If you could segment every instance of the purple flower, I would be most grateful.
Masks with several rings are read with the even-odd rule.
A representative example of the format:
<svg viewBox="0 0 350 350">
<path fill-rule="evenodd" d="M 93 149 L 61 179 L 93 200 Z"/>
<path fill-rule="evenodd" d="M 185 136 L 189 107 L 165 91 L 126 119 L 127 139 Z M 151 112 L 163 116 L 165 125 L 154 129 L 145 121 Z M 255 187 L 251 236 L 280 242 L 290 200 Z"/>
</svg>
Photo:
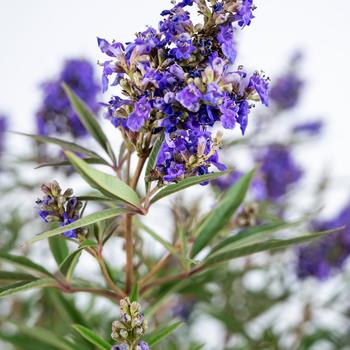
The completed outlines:
<svg viewBox="0 0 350 350">
<path fill-rule="evenodd" d="M 279 200 L 286 194 L 290 187 L 292 185 L 300 180 L 303 172 L 295 162 L 290 150 L 286 146 L 279 144 L 272 144 L 265 149 L 257 158 L 258 162 L 261 162 L 261 172 L 264 179 L 267 193 L 267 196 L 272 200 Z"/>
<path fill-rule="evenodd" d="M 256 90 L 259 96 L 262 103 L 266 106 L 268 106 L 268 97 L 269 85 L 266 78 L 262 77 L 259 73 L 255 73 L 250 79 L 248 86 L 248 88 Z"/>
<path fill-rule="evenodd" d="M 42 105 L 36 115 L 37 128 L 40 135 L 52 135 L 69 134 L 75 138 L 78 138 L 87 135 L 87 131 L 72 108 L 67 96 L 60 85 L 64 82 L 96 113 L 99 109 L 99 105 L 97 101 L 97 95 L 99 88 L 95 80 L 93 67 L 88 61 L 82 60 L 73 60 L 66 61 L 58 79 L 46 83 L 42 85 L 44 97 Z"/>
<path fill-rule="evenodd" d="M 219 27 L 219 32 L 217 36 L 218 41 L 221 47 L 221 49 L 226 58 L 230 61 L 231 65 L 235 62 L 237 55 L 237 51 L 235 47 L 233 31 L 234 30 L 232 26 L 230 25 L 223 25 Z"/>
<path fill-rule="evenodd" d="M 192 41 L 188 33 L 184 33 L 180 35 L 178 40 L 176 41 L 176 45 L 177 47 L 171 50 L 170 53 L 176 57 L 176 59 L 181 60 L 188 60 L 190 57 L 192 52 L 193 52 L 197 49 L 192 45 Z"/>
<path fill-rule="evenodd" d="M 187 130 L 179 130 L 166 137 L 166 142 L 164 142 L 158 155 L 157 164 L 157 170 L 161 180 L 168 182 L 173 182 L 183 178 L 185 172 L 190 176 L 207 174 L 212 165 L 221 170 L 227 169 L 218 159 L 218 155 L 212 140 L 212 136 L 210 132 L 194 128 Z"/>
<path fill-rule="evenodd" d="M 338 215 L 329 220 L 323 221 L 314 221 L 311 228 L 315 231 L 325 231 L 344 227 L 336 233 L 329 235 L 322 239 L 301 247 L 297 248 L 297 262 L 296 271 L 299 278 L 303 279 L 307 277 L 312 276 L 318 279 L 323 280 L 331 276 L 333 272 L 336 272 L 342 269 L 350 254 L 350 202 L 348 202 Z"/>
<path fill-rule="evenodd" d="M 150 348 L 148 344 L 144 341 L 141 341 L 138 343 L 137 350 L 150 350 Z"/>
<path fill-rule="evenodd" d="M 290 109 L 294 107 L 297 103 L 299 99 L 300 95 L 304 82 L 300 79 L 292 71 L 276 80 L 274 84 L 272 85 L 270 90 L 269 95 L 272 101 L 281 109 Z"/>
<path fill-rule="evenodd" d="M 302 133 L 310 135 L 317 135 L 321 132 L 324 125 L 323 121 L 321 120 L 314 120 L 316 121 L 307 122 L 295 125 L 292 130 L 294 132 L 292 133 L 298 134 Z"/>
<path fill-rule="evenodd" d="M 239 108 L 238 107 L 234 102 L 229 99 L 226 99 L 223 104 L 219 106 L 220 112 L 222 113 L 221 116 L 221 120 L 222 124 L 225 129 L 232 129 L 236 126 L 235 125 L 238 115 Z"/>
<path fill-rule="evenodd" d="M 213 82 L 207 86 L 207 91 L 205 95 L 203 97 L 204 100 L 210 103 L 215 105 L 219 103 L 224 95 L 217 83 Z"/>
<path fill-rule="evenodd" d="M 0 156 L 2 155 L 5 147 L 5 134 L 7 130 L 8 126 L 8 121 L 6 117 L 1 115 L 0 116 Z"/>
<path fill-rule="evenodd" d="M 145 96 L 144 95 L 134 106 L 134 111 L 128 116 L 127 123 L 127 127 L 131 130 L 135 132 L 139 131 L 149 117 L 150 116 L 151 106 L 149 102 L 147 102 L 147 100 Z"/>
<path fill-rule="evenodd" d="M 248 122 L 248 118 L 250 111 L 250 107 L 248 102 L 244 100 L 239 103 L 239 107 L 237 121 L 240 125 L 241 131 L 243 136 L 245 133 Z"/>
<path fill-rule="evenodd" d="M 243 28 L 243 27 L 247 25 L 249 26 L 251 22 L 251 21 L 254 17 L 253 12 L 254 9 L 253 0 L 243 0 L 241 5 L 238 10 L 235 16 L 235 20 L 238 21 L 238 25 Z"/>
<path fill-rule="evenodd" d="M 187 86 L 182 90 L 176 94 L 176 100 L 183 106 L 190 111 L 194 112 L 198 112 L 200 107 L 200 99 L 202 98 L 202 94 L 198 89 L 192 82 L 191 84 Z"/>
<path fill-rule="evenodd" d="M 126 344 L 118 344 L 120 345 L 115 345 L 110 349 L 113 350 L 128 350 L 129 348 L 130 347 Z"/>
</svg>

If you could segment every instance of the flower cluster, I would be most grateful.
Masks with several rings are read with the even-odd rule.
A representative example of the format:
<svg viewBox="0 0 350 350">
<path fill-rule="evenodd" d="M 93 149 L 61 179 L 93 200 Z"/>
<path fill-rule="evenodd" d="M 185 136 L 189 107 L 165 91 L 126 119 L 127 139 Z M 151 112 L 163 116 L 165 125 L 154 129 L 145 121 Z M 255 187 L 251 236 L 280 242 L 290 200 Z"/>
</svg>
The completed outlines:
<svg viewBox="0 0 350 350">
<path fill-rule="evenodd" d="M 0 115 L 0 156 L 3 154 L 5 146 L 5 135 L 4 135 L 7 130 L 8 126 L 7 118 L 4 116 Z"/>
<path fill-rule="evenodd" d="M 264 105 L 268 105 L 268 83 L 266 78 L 257 72 L 249 77 L 242 67 L 235 65 L 237 53 L 234 40 L 235 31 L 250 24 L 253 17 L 254 6 L 251 0 L 216 1 L 196 0 L 183 0 L 170 9 L 161 13 L 162 18 L 157 29 L 149 27 L 144 31 L 137 33 L 135 40 L 125 45 L 119 42 L 110 43 L 104 39 L 98 39 L 99 49 L 110 57 L 103 65 L 102 83 L 104 92 L 109 86 L 118 87 L 124 97 L 113 96 L 107 105 L 107 116 L 115 126 L 121 128 L 126 139 L 137 148 L 137 144 L 145 144 L 142 140 L 145 134 L 165 133 L 165 140 L 157 162 L 158 180 L 169 182 L 177 181 L 185 176 L 208 173 L 211 164 L 219 169 L 224 168 L 218 161 L 217 149 L 218 145 L 209 129 L 220 122 L 224 129 L 232 129 L 238 124 L 244 135 L 248 122 L 248 117 L 253 101 L 260 100 Z M 193 5 L 197 6 L 204 19 L 203 23 L 194 24 L 186 8 Z"/>
<path fill-rule="evenodd" d="M 276 105 L 278 109 L 283 110 L 287 110 L 292 108 L 296 106 L 299 101 L 300 96 L 304 85 L 304 81 L 300 78 L 297 72 L 297 65 L 301 58 L 301 53 L 296 53 L 292 58 L 290 62 L 290 66 L 289 71 L 278 78 L 270 88 L 269 96 L 272 102 Z"/>
<path fill-rule="evenodd" d="M 57 181 L 53 181 L 42 185 L 41 189 L 44 194 L 43 198 L 36 201 L 39 206 L 39 214 L 45 223 L 52 222 L 59 222 L 62 227 L 75 221 L 80 218 L 80 210 L 82 207 L 82 202 L 73 196 L 73 189 L 67 189 L 62 195 L 62 191 Z M 65 236 L 69 238 L 77 238 L 77 230 L 69 230 L 64 233 Z"/>
<path fill-rule="evenodd" d="M 333 272 L 342 268 L 346 260 L 350 254 L 350 201 L 336 217 L 326 221 L 320 221 L 314 222 L 312 226 L 315 231 L 323 231 L 341 228 L 338 233 L 332 234 L 323 239 L 305 246 L 303 246 L 298 249 L 297 268 L 297 274 L 300 279 L 303 279 L 309 276 L 315 277 L 321 280 L 328 278 Z"/>
<path fill-rule="evenodd" d="M 88 61 L 79 59 L 72 59 L 66 61 L 63 68 L 60 73 L 58 79 L 47 82 L 42 85 L 43 97 L 42 105 L 36 115 L 36 122 L 39 135 L 68 134 L 74 138 L 78 138 L 87 135 L 87 131 L 72 108 L 68 99 L 61 85 L 64 82 L 90 107 L 92 111 L 97 112 L 99 108 L 99 104 L 97 100 L 97 95 L 99 87 L 95 80 L 93 67 Z"/>
<path fill-rule="evenodd" d="M 122 315 L 120 321 L 114 321 L 112 325 L 112 332 L 111 337 L 117 341 L 122 344 L 112 346 L 112 350 L 151 350 L 146 342 L 141 340 L 144 335 L 147 328 L 147 323 L 141 310 L 141 306 L 139 303 L 130 301 L 128 297 L 120 301 L 120 307 Z"/>
<path fill-rule="evenodd" d="M 296 163 L 290 149 L 285 145 L 276 143 L 269 146 L 258 155 L 257 161 L 261 163 L 261 172 L 265 185 L 267 198 L 273 201 L 283 198 L 293 184 L 297 183 L 302 178 L 302 170 Z"/>
</svg>

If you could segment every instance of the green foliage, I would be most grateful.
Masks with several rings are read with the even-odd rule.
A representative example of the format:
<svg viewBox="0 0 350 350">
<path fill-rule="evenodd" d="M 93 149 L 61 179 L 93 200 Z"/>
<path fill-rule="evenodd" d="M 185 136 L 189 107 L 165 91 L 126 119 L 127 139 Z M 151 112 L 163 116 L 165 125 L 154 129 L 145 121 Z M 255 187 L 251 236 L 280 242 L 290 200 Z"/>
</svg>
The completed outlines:
<svg viewBox="0 0 350 350">
<path fill-rule="evenodd" d="M 99 143 L 109 156 L 114 164 L 116 164 L 115 156 L 111 146 L 108 140 L 99 123 L 88 106 L 65 84 L 63 84 L 63 88 L 65 91 L 70 101 L 73 108 L 79 117 L 81 122 L 98 143 Z"/>
<path fill-rule="evenodd" d="M 153 346 L 157 344 L 163 340 L 174 332 L 180 327 L 184 325 L 184 323 L 182 322 L 176 322 L 172 324 L 164 327 L 161 327 L 148 335 L 147 335 L 145 339 L 149 346 Z"/>
<path fill-rule="evenodd" d="M 110 350 L 112 345 L 107 342 L 106 341 L 91 330 L 83 326 L 77 324 L 72 326 L 76 331 L 91 343 L 95 345 L 97 349 L 104 350 Z"/>
<path fill-rule="evenodd" d="M 102 221 L 124 214 L 128 212 L 128 210 L 123 208 L 109 208 L 111 209 L 106 209 L 86 216 L 72 223 L 40 234 L 31 239 L 26 243 L 33 243 L 47 238 L 56 236 L 70 230 L 76 229 L 88 226 L 95 223 Z"/>
<path fill-rule="evenodd" d="M 175 184 L 172 184 L 168 185 L 157 193 L 151 200 L 151 204 L 152 204 L 158 201 L 163 198 L 190 187 L 205 182 L 213 180 L 221 176 L 226 175 L 231 171 L 232 170 L 229 171 L 213 173 L 205 175 L 189 177 L 184 179 Z"/>
<path fill-rule="evenodd" d="M 54 237 L 49 237 L 48 241 L 49 243 L 50 249 L 55 260 L 58 266 L 62 263 L 69 253 L 67 242 L 63 237 L 57 236 L 52 236 Z"/>
<path fill-rule="evenodd" d="M 140 204 L 139 198 L 136 192 L 125 183 L 114 176 L 108 174 L 93 168 L 86 163 L 80 158 L 74 154 L 70 152 L 65 152 L 66 156 L 84 179 L 94 188 L 98 190 L 106 196 L 112 198 L 119 200 L 132 205 L 138 208 Z"/>
<path fill-rule="evenodd" d="M 227 224 L 243 201 L 248 190 L 251 181 L 255 173 L 255 169 L 238 180 L 227 192 L 221 201 L 217 205 L 215 208 L 198 228 L 193 235 L 197 237 L 193 245 L 190 256 L 193 258 L 205 248 L 212 240 Z"/>
</svg>

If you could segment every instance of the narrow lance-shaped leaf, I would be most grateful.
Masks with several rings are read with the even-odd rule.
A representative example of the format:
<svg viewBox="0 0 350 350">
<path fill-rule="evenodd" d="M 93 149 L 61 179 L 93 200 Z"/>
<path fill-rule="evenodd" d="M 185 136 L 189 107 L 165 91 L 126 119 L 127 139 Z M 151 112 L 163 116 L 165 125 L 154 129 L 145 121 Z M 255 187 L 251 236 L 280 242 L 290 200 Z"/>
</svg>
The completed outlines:
<svg viewBox="0 0 350 350">
<path fill-rule="evenodd" d="M 62 337 L 57 336 L 51 331 L 38 326 L 32 327 L 28 327 L 13 321 L 9 321 L 16 325 L 20 333 L 28 336 L 38 340 L 42 342 L 47 346 L 51 346 L 56 349 L 63 350 L 81 350 L 81 347 Z"/>
<path fill-rule="evenodd" d="M 106 164 L 106 161 L 102 158 L 95 152 L 90 150 L 71 142 L 52 137 L 47 136 L 43 136 L 32 134 L 23 133 L 19 132 L 15 132 L 16 134 L 26 136 L 31 138 L 39 142 L 53 144 L 60 146 L 63 150 L 70 150 L 70 151 L 79 153 L 93 158 L 97 158 L 99 159 Z"/>
<path fill-rule="evenodd" d="M 46 278 L 44 279 L 39 279 L 32 281 L 26 282 L 22 282 L 7 286 L 1 288 L 0 297 L 1 298 L 12 295 L 29 290 L 33 289 L 42 288 L 53 286 L 55 285 L 55 280 L 51 278 Z"/>
<path fill-rule="evenodd" d="M 163 340 L 168 336 L 174 332 L 175 330 L 184 325 L 184 323 L 182 322 L 176 322 L 170 325 L 159 329 L 151 333 L 145 337 L 145 341 L 149 344 L 150 348 Z"/>
<path fill-rule="evenodd" d="M 65 258 L 65 260 L 60 264 L 59 269 L 62 274 L 69 277 L 69 280 L 71 276 L 74 268 L 80 256 L 82 250 L 83 250 L 89 247 L 93 247 L 98 246 L 96 242 L 89 240 L 85 240 L 87 241 L 82 242 L 80 246 L 73 252 Z"/>
<path fill-rule="evenodd" d="M 197 237 L 193 245 L 191 252 L 191 258 L 195 257 L 202 249 L 206 247 L 217 234 L 224 228 L 243 201 L 248 190 L 251 181 L 255 173 L 255 169 L 242 177 L 228 190 L 223 198 L 199 227 L 194 234 Z"/>
<path fill-rule="evenodd" d="M 151 204 L 155 203 L 156 202 L 165 197 L 177 192 L 185 189 L 192 186 L 205 182 L 213 180 L 221 176 L 226 175 L 233 170 L 227 170 L 229 171 L 222 172 L 218 172 L 199 176 L 195 176 L 189 177 L 175 184 L 171 184 L 167 186 L 158 192 L 151 200 Z"/>
<path fill-rule="evenodd" d="M 145 181 L 146 191 L 147 193 L 150 185 L 150 181 L 148 180 L 151 170 L 155 168 L 159 152 L 164 141 L 164 134 L 162 133 L 157 137 L 156 141 L 155 141 L 149 156 L 145 171 Z"/>
<path fill-rule="evenodd" d="M 270 250 L 284 248 L 293 245 L 304 243 L 315 239 L 320 238 L 328 234 L 334 233 L 338 231 L 338 230 L 330 230 L 317 233 L 309 234 L 300 236 L 289 239 L 273 239 L 261 242 L 248 245 L 238 248 L 226 251 L 222 253 L 218 253 L 210 257 L 204 262 L 204 266 L 207 266 L 228 261 L 229 260 L 256 253 Z"/>
<path fill-rule="evenodd" d="M 56 236 L 70 230 L 79 229 L 77 228 L 85 227 L 94 223 L 109 219 L 110 218 L 130 212 L 124 208 L 111 208 L 105 210 L 88 215 L 68 225 L 63 226 L 37 235 L 26 243 L 32 243 L 51 237 Z"/>
<path fill-rule="evenodd" d="M 57 264 L 59 266 L 69 253 L 67 242 L 63 237 L 59 237 L 55 236 L 56 237 L 51 237 L 48 239 L 49 243 L 50 249 Z"/>
<path fill-rule="evenodd" d="M 283 222 L 281 223 L 275 223 L 251 227 L 244 229 L 233 235 L 228 237 L 220 242 L 215 246 L 214 246 L 209 255 L 211 255 L 216 252 L 224 248 L 236 246 L 236 244 L 240 244 L 245 243 L 258 235 L 260 236 L 264 235 L 291 227 L 301 223 L 300 222 L 292 223 L 287 223 Z"/>
<path fill-rule="evenodd" d="M 91 330 L 78 324 L 72 326 L 76 331 L 91 343 L 95 345 L 97 349 L 104 350 L 111 350 L 111 344 L 106 341 L 98 335 Z"/>
<path fill-rule="evenodd" d="M 73 108 L 77 114 L 81 122 L 94 138 L 102 147 L 110 157 L 114 164 L 116 164 L 116 159 L 114 153 L 110 144 L 106 136 L 91 110 L 85 103 L 82 99 L 81 99 L 65 84 L 63 84 L 63 88 L 65 91 L 70 101 Z"/>
<path fill-rule="evenodd" d="M 71 164 L 75 167 L 84 179 L 94 188 L 98 190 L 106 196 L 121 200 L 134 206 L 139 208 L 140 202 L 139 197 L 135 191 L 125 183 L 116 177 L 103 172 L 93 168 L 86 163 L 81 159 L 74 154 L 70 152 L 65 152 L 66 156 L 70 160 Z"/>
<path fill-rule="evenodd" d="M 31 281 L 36 279 L 36 277 L 29 274 L 19 272 L 7 271 L 0 271 L 0 281 Z"/>
<path fill-rule="evenodd" d="M 34 273 L 48 276 L 52 276 L 50 272 L 40 265 L 37 264 L 31 260 L 24 256 L 22 256 L 12 255 L 4 252 L 0 252 L 0 260 L 9 263 L 22 269 Z"/>
<path fill-rule="evenodd" d="M 46 167 L 56 167 L 67 166 L 71 166 L 71 163 L 68 161 L 51 161 L 53 162 L 42 163 L 36 166 L 35 169 L 43 168 Z M 83 158 L 86 163 L 91 164 L 99 164 L 106 165 L 106 163 L 104 160 L 97 158 L 93 158 L 89 157 L 91 158 Z"/>
</svg>

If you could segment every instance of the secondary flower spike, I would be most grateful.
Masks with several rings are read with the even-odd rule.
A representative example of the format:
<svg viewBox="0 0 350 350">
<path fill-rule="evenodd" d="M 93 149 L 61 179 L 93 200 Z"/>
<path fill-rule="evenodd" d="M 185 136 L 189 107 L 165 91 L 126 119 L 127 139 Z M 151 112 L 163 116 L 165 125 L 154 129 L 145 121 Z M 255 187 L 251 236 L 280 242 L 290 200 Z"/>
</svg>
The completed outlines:
<svg viewBox="0 0 350 350">
<path fill-rule="evenodd" d="M 55 181 L 41 185 L 41 189 L 44 194 L 43 198 L 36 201 L 39 206 L 39 215 L 44 222 L 59 222 L 61 227 L 74 222 L 75 221 L 80 218 L 80 210 L 82 207 L 82 202 L 73 196 L 73 189 L 68 189 L 63 193 L 58 183 Z M 69 230 L 64 233 L 64 235 L 69 238 L 77 238 L 77 230 Z"/>
<path fill-rule="evenodd" d="M 89 61 L 78 59 L 72 59 L 66 61 L 57 79 L 52 80 L 42 84 L 43 100 L 42 105 L 36 115 L 37 130 L 40 135 L 57 135 L 68 134 L 74 138 L 78 138 L 87 135 L 87 131 L 80 121 L 78 117 L 71 106 L 70 102 L 61 85 L 64 82 L 90 107 L 93 112 L 98 112 L 99 108 L 99 104 L 97 98 L 99 87 L 95 80 L 94 69 Z"/>
<path fill-rule="evenodd" d="M 233 129 L 238 125 L 244 135 L 248 124 L 248 117 L 254 102 L 260 100 L 264 105 L 268 106 L 268 78 L 257 72 L 249 76 L 242 66 L 237 64 L 237 50 L 235 42 L 235 33 L 245 27 L 250 25 L 255 7 L 252 0 L 215 1 L 197 0 L 174 2 L 172 9 L 162 11 L 158 28 L 149 27 L 145 30 L 137 33 L 135 39 L 125 44 L 116 41 L 110 42 L 104 39 L 98 38 L 98 47 L 109 58 L 103 63 L 102 84 L 103 91 L 112 90 L 112 96 L 106 105 L 108 118 L 114 126 L 121 128 L 123 136 L 128 144 L 133 144 L 140 155 L 140 147 L 149 136 L 165 133 L 165 140 L 157 161 L 157 166 L 153 173 L 152 179 L 162 182 L 176 182 L 186 177 L 205 174 L 211 171 L 212 166 L 221 169 L 225 168 L 219 161 L 217 138 L 213 136 L 211 129 L 218 126 L 227 129 Z M 188 8 L 194 5 L 203 16 L 203 23 L 194 23 Z"/>
<path fill-rule="evenodd" d="M 120 343 L 119 345 L 114 345 L 111 350 L 150 350 L 149 346 L 145 341 L 141 340 L 145 333 L 147 329 L 147 323 L 141 310 L 141 305 L 137 302 L 131 302 L 128 297 L 120 301 L 121 319 L 118 321 L 114 321 L 112 325 L 112 332 L 111 337 Z"/>
</svg>

